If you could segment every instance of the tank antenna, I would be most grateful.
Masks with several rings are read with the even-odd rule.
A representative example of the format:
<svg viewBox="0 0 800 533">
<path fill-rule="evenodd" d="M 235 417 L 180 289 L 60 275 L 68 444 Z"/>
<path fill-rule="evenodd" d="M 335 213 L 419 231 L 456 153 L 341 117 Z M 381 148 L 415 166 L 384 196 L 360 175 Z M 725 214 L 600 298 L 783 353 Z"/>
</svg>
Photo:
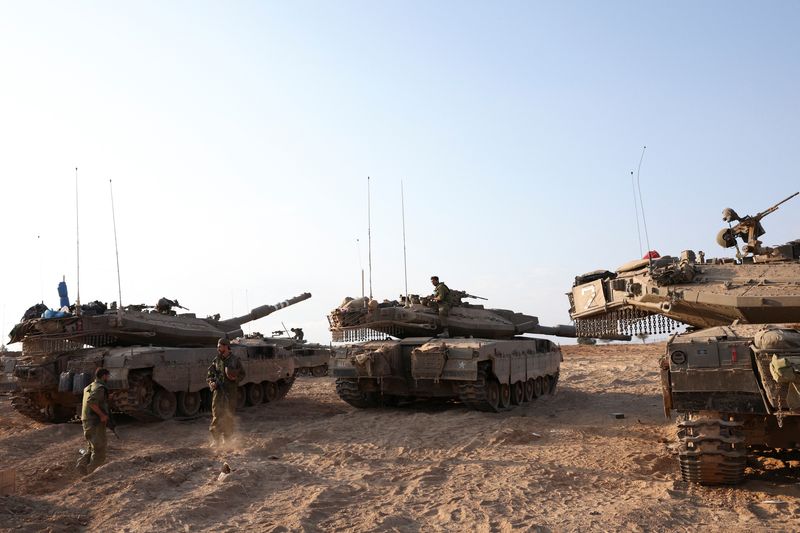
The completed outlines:
<svg viewBox="0 0 800 533">
<path fill-rule="evenodd" d="M 367 179 L 368 197 L 368 258 L 369 280 L 369 296 L 371 300 L 373 298 L 372 281 L 372 273 L 371 250 L 371 206 L 370 183 L 370 179 L 369 175 Z"/>
<path fill-rule="evenodd" d="M 362 263 L 360 247 L 360 239 L 356 237 L 357 246 L 358 258 L 361 276 L 361 297 L 363 298 L 365 295 L 365 281 L 363 263 Z"/>
<path fill-rule="evenodd" d="M 645 211 L 643 206 L 641 189 L 640 182 L 640 172 L 642 163 L 646 148 L 646 146 L 643 146 L 639 164 L 637 170 L 637 185 L 639 196 L 639 201 L 642 217 L 642 221 L 645 233 L 647 248 L 647 254 L 650 266 L 652 266 L 652 258 L 650 253 L 651 249 L 650 245 L 649 238 L 646 221 Z"/>
<path fill-rule="evenodd" d="M 639 210 L 637 200 L 636 185 L 634 179 L 634 172 L 630 170 L 632 188 L 634 201 L 635 214 L 636 218 L 637 232 L 639 248 L 639 252 L 640 256 L 643 256 L 642 247 L 641 230 L 640 225 L 639 214 Z"/>
<path fill-rule="evenodd" d="M 110 194 L 112 214 L 112 218 L 114 237 L 115 245 L 116 263 L 118 282 L 118 296 L 119 300 L 117 308 L 117 313 L 120 317 L 122 314 L 121 281 L 119 262 L 118 245 L 115 215 L 115 211 L 112 180 L 109 179 Z"/>
<path fill-rule="evenodd" d="M 408 293 L 407 270 L 406 241 L 405 221 L 404 198 L 404 193 L 403 182 L 401 179 L 401 202 L 402 220 L 403 242 L 404 273 L 405 301 L 405 305 L 408 306 Z"/>
<path fill-rule="evenodd" d="M 77 267 L 77 285 L 75 307 L 75 314 L 79 316 L 81 314 L 80 301 L 80 259 L 79 236 L 79 212 L 78 189 L 78 169 L 76 166 L 75 171 L 75 178 L 76 222 L 76 245 Z"/>
</svg>

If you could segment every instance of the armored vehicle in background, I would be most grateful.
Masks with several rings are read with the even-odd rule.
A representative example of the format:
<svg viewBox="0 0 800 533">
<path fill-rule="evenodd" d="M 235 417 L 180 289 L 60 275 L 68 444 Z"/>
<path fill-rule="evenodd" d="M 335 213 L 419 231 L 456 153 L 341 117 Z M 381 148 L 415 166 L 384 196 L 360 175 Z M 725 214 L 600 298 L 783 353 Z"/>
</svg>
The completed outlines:
<svg viewBox="0 0 800 533">
<path fill-rule="evenodd" d="M 397 301 L 380 303 L 364 298 L 347 300 L 328 315 L 334 342 L 353 343 L 335 354 L 330 369 L 336 380 L 336 390 L 341 399 L 355 407 L 366 408 L 419 399 L 455 399 L 474 409 L 495 412 L 509 409 L 555 391 L 562 357 L 559 346 L 549 340 L 524 337 L 527 332 L 572 337 L 575 329 L 569 326 L 544 327 L 539 325 L 537 317 L 500 309 L 489 309 L 461 301 L 468 294 L 451 290 L 452 306 L 446 323 L 452 338 L 438 338 L 444 329 L 434 302 L 415 296 Z"/>
<path fill-rule="evenodd" d="M 206 379 L 207 368 L 216 354 L 216 342 L 221 337 L 233 338 L 230 349 L 241 359 L 246 371 L 238 399 L 240 406 L 278 400 L 291 388 L 298 365 L 294 352 L 278 344 L 243 338 L 242 325 L 309 298 L 311 294 L 306 293 L 275 305 L 261 306 L 242 316 L 220 321 L 218 316 L 200 320 L 194 314 L 176 315 L 162 306 L 162 311 L 146 312 L 139 306 L 89 315 L 28 319 L 17 325 L 12 332 L 12 341 L 22 340 L 23 349 L 13 372 L 18 388 L 12 397 L 12 405 L 21 413 L 41 421 L 57 422 L 69 420 L 80 406 L 82 389 L 92 380 L 92 374 L 98 366 L 110 369 L 109 387 L 111 408 L 141 420 L 164 420 L 176 416 L 192 417 L 211 404 Z"/>
<path fill-rule="evenodd" d="M 742 481 L 749 448 L 800 448 L 800 257 L 800 239 L 776 247 L 765 247 L 757 238 L 764 234 L 760 219 L 777 209 L 780 203 L 759 214 L 740 218 L 732 209 L 724 209 L 722 218 L 733 226 L 718 233 L 718 244 L 737 249 L 737 258 L 708 259 L 703 252 L 683 251 L 679 257 L 652 257 L 627 263 L 614 271 L 598 270 L 577 277 L 568 298 L 578 337 L 602 338 L 620 334 L 672 333 L 684 325 L 687 331 L 670 336 L 661 363 L 661 382 L 666 416 L 678 412 L 679 461 L 683 480 L 706 484 L 734 484 Z M 748 239 L 740 249 L 736 238 Z"/>
<path fill-rule="evenodd" d="M 19 352 L 11 352 L 6 350 L 4 345 L 0 351 L 0 393 L 11 392 L 16 390 L 17 386 L 13 376 L 13 371 L 15 367 L 17 358 L 20 355 Z"/>
</svg>

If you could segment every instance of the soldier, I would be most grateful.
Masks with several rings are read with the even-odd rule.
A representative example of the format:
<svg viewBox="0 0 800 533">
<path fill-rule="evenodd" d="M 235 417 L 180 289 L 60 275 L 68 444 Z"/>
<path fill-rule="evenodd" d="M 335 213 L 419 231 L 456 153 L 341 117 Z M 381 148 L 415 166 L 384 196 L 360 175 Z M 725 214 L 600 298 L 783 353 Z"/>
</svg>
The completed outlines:
<svg viewBox="0 0 800 533">
<path fill-rule="evenodd" d="M 209 429 L 213 437 L 215 446 L 219 446 L 225 442 L 229 442 L 233 438 L 234 424 L 234 414 L 236 407 L 238 390 L 237 383 L 244 378 L 245 372 L 241 362 L 238 357 L 232 354 L 228 338 L 220 338 L 218 342 L 218 354 L 208 369 L 207 380 L 213 394 L 212 401 L 212 420 Z"/>
<path fill-rule="evenodd" d="M 95 373 L 95 381 L 84 388 L 81 417 L 87 449 L 79 459 L 77 465 L 78 471 L 85 475 L 93 471 L 105 462 L 107 445 L 106 430 L 109 418 L 108 392 L 106 382 L 110 373 L 106 368 L 98 368 Z"/>
<path fill-rule="evenodd" d="M 448 318 L 450 310 L 450 289 L 442 282 L 440 282 L 438 276 L 432 276 L 431 281 L 435 289 L 431 299 L 437 303 L 437 304 L 440 321 L 441 326 L 443 330 L 440 336 L 445 338 L 449 337 L 448 322 Z"/>
<path fill-rule="evenodd" d="M 291 330 L 294 334 L 294 339 L 298 341 L 303 341 L 304 337 L 304 333 L 302 329 L 303 328 L 291 328 Z"/>
</svg>

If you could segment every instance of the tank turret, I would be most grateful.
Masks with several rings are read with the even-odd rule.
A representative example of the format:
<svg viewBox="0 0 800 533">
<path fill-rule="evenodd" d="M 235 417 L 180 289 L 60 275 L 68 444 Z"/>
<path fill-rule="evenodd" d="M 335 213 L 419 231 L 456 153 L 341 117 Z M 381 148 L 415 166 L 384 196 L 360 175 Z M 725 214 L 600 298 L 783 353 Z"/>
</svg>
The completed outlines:
<svg viewBox="0 0 800 533">
<path fill-rule="evenodd" d="M 617 335 L 670 333 L 683 324 L 697 328 L 729 325 L 734 321 L 753 324 L 792 321 L 800 321 L 800 239 L 778 246 L 766 247 L 756 238 L 765 234 L 760 219 L 799 193 L 795 193 L 772 207 L 753 216 L 740 217 L 729 207 L 723 211 L 723 218 L 730 222 L 740 220 L 739 224 L 723 231 L 726 237 L 717 239 L 724 247 L 737 247 L 737 258 L 706 258 L 704 252 L 684 251 L 678 256 L 648 257 L 623 264 L 614 271 L 597 270 L 576 277 L 570 294 L 570 311 L 579 337 L 612 338 Z M 746 238 L 748 244 L 739 249 L 735 238 Z"/>
<path fill-rule="evenodd" d="M 10 335 L 10 342 L 23 341 L 23 353 L 48 353 L 68 351 L 89 346 L 114 346 L 152 345 L 174 347 L 188 347 L 215 346 L 218 339 L 226 336 L 231 338 L 243 335 L 241 325 L 259 319 L 278 310 L 310 298 L 311 293 L 304 293 L 298 296 L 273 305 L 260 306 L 241 316 L 219 321 L 219 316 L 200 318 L 191 313 L 177 315 L 173 312 L 146 311 L 143 306 L 129 306 L 125 309 L 105 310 L 97 314 L 78 314 L 54 318 L 33 318 L 24 320 L 15 326 Z"/>
<path fill-rule="evenodd" d="M 436 303 L 425 297 L 411 295 L 407 302 L 403 299 L 379 303 L 374 300 L 348 298 L 328 315 L 330 329 L 334 342 L 357 342 L 376 339 L 383 339 L 389 336 L 400 338 L 435 336 L 443 331 Z M 471 337 L 491 339 L 509 339 L 528 333 L 576 337 L 574 326 L 560 325 L 553 327 L 541 326 L 537 317 L 502 309 L 487 309 L 483 306 L 462 302 L 462 298 L 475 298 L 462 291 L 454 290 L 448 320 L 449 335 L 453 337 Z"/>
</svg>

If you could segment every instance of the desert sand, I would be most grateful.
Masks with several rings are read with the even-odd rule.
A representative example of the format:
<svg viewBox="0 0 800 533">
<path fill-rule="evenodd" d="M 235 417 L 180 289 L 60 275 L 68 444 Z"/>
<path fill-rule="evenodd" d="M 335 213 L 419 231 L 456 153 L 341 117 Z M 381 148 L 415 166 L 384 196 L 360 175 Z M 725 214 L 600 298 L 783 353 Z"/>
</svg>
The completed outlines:
<svg viewBox="0 0 800 533">
<path fill-rule="evenodd" d="M 22 531 L 450 531 L 800 531 L 800 456 L 754 457 L 748 469 L 748 482 L 735 488 L 694 487 L 682 482 L 673 450 L 674 422 L 664 418 L 656 364 L 664 344 L 566 346 L 558 393 L 504 414 L 473 412 L 457 404 L 432 404 L 377 410 L 357 410 L 337 399 L 332 378 L 299 378 L 285 400 L 244 410 L 238 417 L 239 438 L 234 447 L 221 453 L 209 447 L 207 418 L 150 424 L 125 421 L 119 426 L 120 441 L 110 436 L 109 462 L 87 477 L 80 478 L 72 469 L 82 437 L 79 424 L 45 425 L 30 421 L 12 410 L 7 397 L 0 397 L 0 469 L 17 469 L 17 493 L 0 498 L 0 530 Z M 223 462 L 233 471 L 220 479 Z"/>
</svg>

